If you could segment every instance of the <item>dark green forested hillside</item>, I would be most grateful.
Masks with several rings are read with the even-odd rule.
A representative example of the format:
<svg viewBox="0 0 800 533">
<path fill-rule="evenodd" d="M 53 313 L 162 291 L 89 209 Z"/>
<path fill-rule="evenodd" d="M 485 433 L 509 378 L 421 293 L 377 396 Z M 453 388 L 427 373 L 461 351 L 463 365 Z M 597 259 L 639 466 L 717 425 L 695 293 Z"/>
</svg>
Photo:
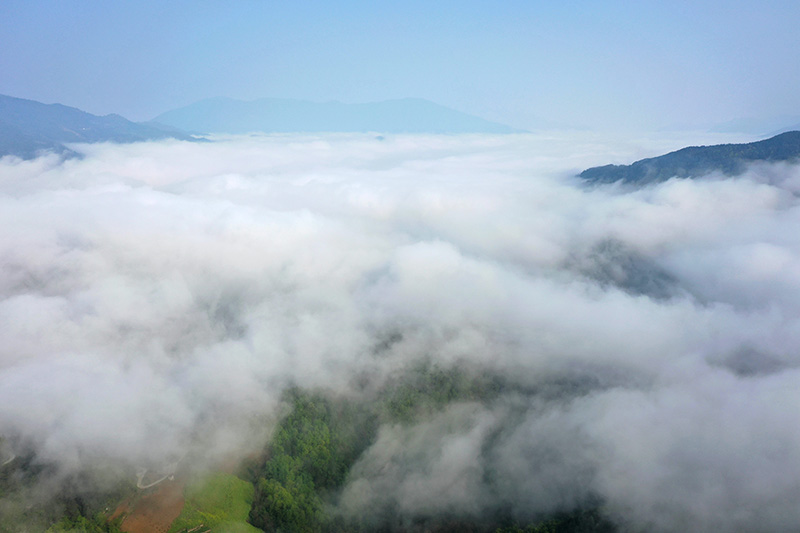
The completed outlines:
<svg viewBox="0 0 800 533">
<path fill-rule="evenodd" d="M 542 401 L 560 401 L 546 390 L 525 390 L 499 377 L 454 367 L 444 368 L 428 362 L 398 370 L 395 376 L 376 390 L 346 397 L 325 390 L 289 389 L 283 397 L 283 413 L 260 457 L 246 460 L 237 475 L 212 471 L 182 472 L 190 478 L 184 490 L 185 504 L 179 517 L 171 524 L 170 533 L 247 531 L 329 533 L 405 532 L 542 533 L 614 533 L 617 527 L 603 514 L 602 502 L 593 498 L 548 513 L 513 510 L 502 502 L 479 514 L 439 510 L 418 512 L 398 509 L 388 497 L 365 513 L 348 511 L 342 500 L 345 488 L 352 482 L 358 465 L 378 441 L 381 430 L 415 431 L 435 419 L 466 405 L 489 405 L 504 398 L 534 395 Z M 16 466 L 0 471 L 0 494 L 6 498 L 5 515 L 0 514 L 0 531 L 28 531 L 30 525 L 52 532 L 120 533 L 125 516 L 113 512 L 123 500 L 142 495 L 125 476 L 110 477 L 103 489 L 77 476 L 61 480 L 56 497 L 33 507 L 32 483 L 43 467 L 30 455 L 18 458 Z M 414 461 L 420 450 L 405 449 L 403 441 L 397 441 L 399 452 L 395 461 Z M 499 487 L 493 473 L 488 471 L 482 485 L 488 499 Z M 586 393 L 585 388 L 561 386 L 559 395 L 573 396 Z M 111 465 L 99 465 L 90 478 L 95 479 Z M 494 446 L 490 438 L 483 446 Z"/>
<path fill-rule="evenodd" d="M 800 156 L 800 131 L 790 131 L 765 140 L 751 143 L 688 147 L 662 156 L 640 160 L 628 165 L 608 165 L 590 168 L 580 173 L 580 177 L 593 183 L 611 183 L 620 181 L 640 185 L 665 181 L 673 177 L 684 178 L 695 178 L 715 172 L 720 172 L 727 175 L 737 175 L 744 171 L 748 163 L 759 161 L 777 162 L 797 160 Z"/>
<path fill-rule="evenodd" d="M 376 438 L 378 427 L 383 424 L 413 426 L 460 402 L 489 402 L 508 391 L 498 379 L 490 376 L 471 374 L 455 368 L 445 369 L 429 364 L 422 364 L 408 369 L 379 391 L 372 402 L 355 401 L 327 395 L 323 392 L 293 389 L 286 396 L 288 412 L 279 424 L 266 450 L 263 462 L 251 469 L 248 475 L 255 483 L 255 494 L 249 520 L 251 524 L 269 532 L 360 532 L 379 531 L 521 533 L 613 533 L 615 528 L 595 504 L 540 517 L 531 523 L 518 524 L 511 515 L 501 510 L 480 518 L 450 514 L 411 517 L 398 515 L 389 508 L 370 518 L 342 513 L 337 507 L 338 492 L 346 483 L 352 467 Z"/>
</svg>

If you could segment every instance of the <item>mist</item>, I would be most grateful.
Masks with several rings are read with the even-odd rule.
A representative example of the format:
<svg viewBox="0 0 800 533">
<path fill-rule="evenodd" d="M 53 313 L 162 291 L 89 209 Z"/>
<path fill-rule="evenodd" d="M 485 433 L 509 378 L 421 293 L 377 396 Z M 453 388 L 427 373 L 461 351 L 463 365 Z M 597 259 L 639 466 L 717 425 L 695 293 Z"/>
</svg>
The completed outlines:
<svg viewBox="0 0 800 533">
<path fill-rule="evenodd" d="M 677 147 L 675 138 L 639 144 L 601 142 L 597 138 L 553 135 L 375 136 L 343 135 L 230 136 L 202 144 L 173 141 L 73 146 L 83 158 L 0 159 L 0 436 L 64 475 L 110 460 L 125 470 L 163 465 L 191 451 L 209 465 L 259 450 L 280 414 L 280 396 L 294 385 L 365 398 L 417 362 L 497 377 L 505 386 L 490 402 L 461 402 L 415 424 L 381 425 L 374 443 L 357 461 L 339 498 L 339 512 L 372 517 L 391 512 L 404 519 L 440 515 L 483 517 L 502 509 L 521 519 L 598 500 L 623 529 L 634 531 L 796 531 L 800 518 L 800 166 L 755 164 L 744 176 L 675 180 L 635 190 L 618 185 L 589 186 L 573 176 L 583 168 Z"/>
</svg>

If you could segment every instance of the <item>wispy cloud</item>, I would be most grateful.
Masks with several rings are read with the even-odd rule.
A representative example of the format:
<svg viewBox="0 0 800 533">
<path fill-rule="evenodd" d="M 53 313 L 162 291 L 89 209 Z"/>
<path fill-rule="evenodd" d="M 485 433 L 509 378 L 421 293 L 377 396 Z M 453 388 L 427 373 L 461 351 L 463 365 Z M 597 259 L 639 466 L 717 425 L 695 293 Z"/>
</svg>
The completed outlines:
<svg viewBox="0 0 800 533">
<path fill-rule="evenodd" d="M 82 146 L 84 160 L 0 161 L 0 429 L 35 448 L 40 458 L 75 470 L 97 455 L 143 465 L 166 460 L 193 444 L 215 458 L 261 441 L 281 392 L 291 383 L 352 392 L 354 376 L 367 374 L 379 383 L 398 368 L 424 359 L 501 376 L 509 390 L 490 404 L 463 404 L 412 427 L 385 426 L 357 465 L 343 495 L 343 508 L 364 511 L 388 501 L 406 513 L 479 513 L 504 505 L 522 517 L 599 496 L 612 514 L 637 527 L 659 530 L 777 531 L 797 528 L 800 467 L 800 355 L 800 209 L 797 166 L 756 166 L 741 178 L 668 182 L 636 191 L 582 187 L 573 173 L 630 148 L 599 147 L 594 140 L 527 136 L 400 136 L 380 141 L 364 135 L 235 137 L 201 145 L 179 142 Z M 394 338 L 378 356 L 374 347 Z"/>
</svg>

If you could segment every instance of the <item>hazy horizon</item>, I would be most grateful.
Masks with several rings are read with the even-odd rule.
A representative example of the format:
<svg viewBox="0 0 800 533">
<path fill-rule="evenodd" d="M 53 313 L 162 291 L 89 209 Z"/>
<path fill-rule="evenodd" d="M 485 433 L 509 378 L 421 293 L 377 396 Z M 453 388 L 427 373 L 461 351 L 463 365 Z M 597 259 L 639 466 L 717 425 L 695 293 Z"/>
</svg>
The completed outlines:
<svg viewBox="0 0 800 533">
<path fill-rule="evenodd" d="M 205 98 L 221 96 L 246 100 L 269 97 L 353 103 L 417 97 L 521 129 L 567 126 L 601 130 L 650 131 L 672 126 L 699 130 L 743 118 L 764 121 L 800 115 L 800 40 L 793 24 L 800 16 L 797 2 L 725 2 L 660 3 L 586 2 L 577 7 L 538 2 L 408 2 L 395 6 L 349 1 L 335 3 L 316 1 L 299 4 L 247 1 L 230 5 L 211 2 L 144 2 L 107 4 L 49 0 L 34 2 L 11 0 L 0 5 L 2 48 L 0 52 L 0 94 L 74 106 L 95 114 L 117 113 L 136 121 L 148 120 L 161 113 Z"/>
</svg>

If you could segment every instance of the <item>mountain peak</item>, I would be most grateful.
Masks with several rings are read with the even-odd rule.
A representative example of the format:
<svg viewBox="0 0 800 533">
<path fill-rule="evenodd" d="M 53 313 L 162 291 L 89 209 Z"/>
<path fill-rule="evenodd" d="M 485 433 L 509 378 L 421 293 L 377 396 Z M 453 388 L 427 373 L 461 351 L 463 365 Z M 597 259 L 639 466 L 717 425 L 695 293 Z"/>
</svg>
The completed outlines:
<svg viewBox="0 0 800 533">
<path fill-rule="evenodd" d="M 161 128 L 156 125 L 134 123 L 117 114 L 98 116 L 61 104 L 46 104 L 32 100 L 0 95 L 0 156 L 13 155 L 26 159 L 33 158 L 44 151 L 67 155 L 76 155 L 65 144 L 70 143 L 95 142 L 131 142 L 169 138 L 192 140 L 190 136 L 172 129 Z"/>
<path fill-rule="evenodd" d="M 643 159 L 628 165 L 608 165 L 590 168 L 580 173 L 579 177 L 591 182 L 604 183 L 620 182 L 641 185 L 660 182 L 673 178 L 696 178 L 715 172 L 720 172 L 727 175 L 738 175 L 746 170 L 747 164 L 757 161 L 766 161 L 771 162 L 800 160 L 800 131 L 789 131 L 777 135 L 768 139 L 750 143 L 687 147 L 658 157 Z"/>
<path fill-rule="evenodd" d="M 368 132 L 393 133 L 516 133 L 521 131 L 510 127 L 451 109 L 421 98 L 412 97 L 368 103 L 348 104 L 335 101 L 325 102 L 314 102 L 292 99 L 268 98 L 246 101 L 218 97 L 202 100 L 190 105 L 160 114 L 154 121 L 193 132 L 237 134 L 255 132 Z"/>
</svg>

